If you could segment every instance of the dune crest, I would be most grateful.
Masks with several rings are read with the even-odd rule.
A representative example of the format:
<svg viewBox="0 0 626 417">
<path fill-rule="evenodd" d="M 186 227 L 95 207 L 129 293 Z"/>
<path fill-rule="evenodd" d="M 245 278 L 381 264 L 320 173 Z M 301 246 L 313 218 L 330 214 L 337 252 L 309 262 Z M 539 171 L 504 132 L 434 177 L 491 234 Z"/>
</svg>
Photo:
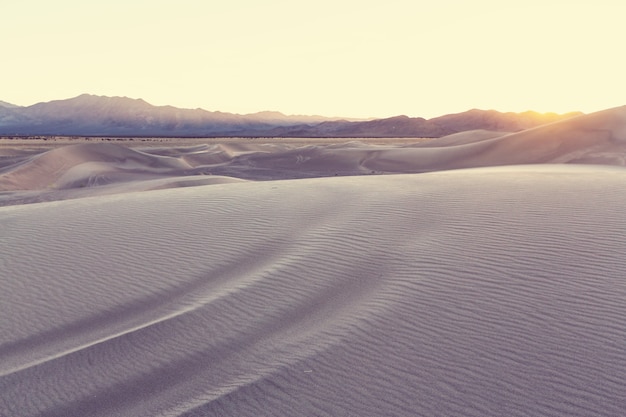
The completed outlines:
<svg viewBox="0 0 626 417">
<path fill-rule="evenodd" d="M 190 167 L 178 159 L 167 157 L 147 154 L 143 152 L 117 145 L 105 143 L 84 143 L 55 149 L 30 158 L 14 166 L 5 167 L 4 172 L 0 173 L 0 190 L 26 190 L 75 188 L 110 183 L 108 176 L 113 176 L 118 173 L 125 172 L 131 177 L 135 174 L 141 178 L 158 177 L 167 174 L 172 175 Z"/>
</svg>

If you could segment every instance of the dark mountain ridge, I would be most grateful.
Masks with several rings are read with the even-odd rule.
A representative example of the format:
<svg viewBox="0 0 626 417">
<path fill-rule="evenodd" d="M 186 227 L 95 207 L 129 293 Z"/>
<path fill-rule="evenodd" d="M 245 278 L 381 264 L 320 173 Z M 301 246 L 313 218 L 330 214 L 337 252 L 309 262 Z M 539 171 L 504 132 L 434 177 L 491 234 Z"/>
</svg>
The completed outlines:
<svg viewBox="0 0 626 417">
<path fill-rule="evenodd" d="M 92 136 L 176 136 L 185 137 L 238 136 L 315 137 L 438 137 L 462 131 L 479 129 L 512 132 L 529 128 L 575 116 L 582 113 L 571 113 L 560 115 L 553 113 L 540 114 L 535 112 L 513 113 L 503 113 L 493 110 L 470 110 L 466 112 L 429 119 L 400 116 L 382 119 L 360 121 L 314 116 L 288 116 L 278 112 L 262 112 L 244 115 L 198 109 L 182 109 L 170 106 L 154 106 L 141 99 L 98 96 L 84 94 L 74 98 L 40 103 L 30 106 L 22 107 L 0 102 L 0 135 L 69 135 Z"/>
<path fill-rule="evenodd" d="M 0 100 L 0 107 L 9 108 L 15 108 L 19 107 L 19 106 L 6 102 Z"/>
</svg>

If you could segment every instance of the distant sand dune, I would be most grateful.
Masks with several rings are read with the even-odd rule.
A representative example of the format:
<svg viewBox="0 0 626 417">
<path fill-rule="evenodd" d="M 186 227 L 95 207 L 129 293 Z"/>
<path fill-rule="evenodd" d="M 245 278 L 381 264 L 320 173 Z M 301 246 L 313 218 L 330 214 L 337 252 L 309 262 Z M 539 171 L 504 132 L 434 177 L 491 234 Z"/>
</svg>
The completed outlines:
<svg viewBox="0 0 626 417">
<path fill-rule="evenodd" d="M 224 184 L 0 208 L 2 291 L 0 295 L 0 415 L 15 416 L 288 416 L 303 415 L 414 416 L 618 416 L 625 410 L 624 383 L 626 379 L 626 304 L 624 211 L 626 172 L 622 168 L 544 165 L 463 170 L 415 175 L 367 176 Z"/>
<path fill-rule="evenodd" d="M 442 137 L 425 142 L 421 142 L 413 146 L 416 147 L 441 147 L 461 145 L 466 145 L 471 143 L 478 142 L 503 136 L 511 132 L 504 132 L 481 130 L 474 130 L 472 131 L 466 131 Z"/>
<path fill-rule="evenodd" d="M 81 187 L 102 184 L 98 181 L 107 182 L 106 175 L 114 175 L 124 171 L 130 176 L 137 175 L 144 178 L 154 178 L 166 172 L 179 171 L 190 167 L 179 159 L 148 154 L 117 145 L 105 143 L 93 144 L 86 143 L 54 149 L 43 154 L 32 157 L 12 167 L 5 167 L 4 172 L 0 174 L 0 190 L 27 190 L 53 188 L 57 189 Z"/>
<path fill-rule="evenodd" d="M 358 175 L 378 173 L 415 173 L 465 168 L 520 164 L 551 163 L 577 163 L 615 165 L 626 165 L 626 106 L 575 118 L 512 134 L 483 131 L 465 132 L 434 140 L 406 145 L 374 145 L 356 142 L 336 144 L 295 145 L 255 142 L 197 146 L 185 148 L 159 148 L 136 150 L 109 143 L 88 143 L 55 149 L 3 168 L 0 172 L 0 191 L 53 190 L 64 190 L 169 177 L 195 175 L 217 175 L 248 179 L 282 179 L 342 175 Z M 5 196 L 0 203 L 10 204 L 12 196 Z M 71 198 L 71 193 L 65 192 L 62 198 Z"/>
</svg>

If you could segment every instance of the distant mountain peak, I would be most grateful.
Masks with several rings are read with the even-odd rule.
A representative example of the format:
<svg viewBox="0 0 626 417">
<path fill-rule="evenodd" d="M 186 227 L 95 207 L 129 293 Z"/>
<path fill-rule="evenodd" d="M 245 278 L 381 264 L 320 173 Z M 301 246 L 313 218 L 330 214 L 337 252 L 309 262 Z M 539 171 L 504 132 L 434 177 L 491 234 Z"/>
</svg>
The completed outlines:
<svg viewBox="0 0 626 417">
<path fill-rule="evenodd" d="M 259 112 L 248 114 L 251 116 L 272 117 L 278 117 L 282 118 L 287 116 L 285 114 L 277 111 L 261 111 Z"/>
<path fill-rule="evenodd" d="M 359 120 L 318 116 L 288 115 L 277 111 L 264 111 L 245 115 L 199 109 L 183 109 L 170 106 L 155 106 L 142 99 L 116 96 L 102 96 L 85 93 L 73 98 L 40 103 L 25 107 L 16 106 L 0 101 L 0 134 L 38 135 L 131 136 L 228 136 L 371 137 L 439 137 L 463 131 L 481 129 L 485 130 L 514 132 L 571 117 L 578 114 L 559 115 L 552 113 L 503 113 L 493 110 L 472 109 L 462 113 L 445 115 L 429 120 L 401 115 L 383 119 Z"/>
<path fill-rule="evenodd" d="M 0 107 L 9 108 L 18 108 L 21 106 L 19 106 L 6 102 L 0 100 Z"/>
<path fill-rule="evenodd" d="M 64 100 L 58 100 L 62 101 L 113 101 L 140 102 L 150 104 L 141 98 L 131 98 L 124 96 L 112 96 L 96 95 L 85 93 L 75 97 Z"/>
</svg>

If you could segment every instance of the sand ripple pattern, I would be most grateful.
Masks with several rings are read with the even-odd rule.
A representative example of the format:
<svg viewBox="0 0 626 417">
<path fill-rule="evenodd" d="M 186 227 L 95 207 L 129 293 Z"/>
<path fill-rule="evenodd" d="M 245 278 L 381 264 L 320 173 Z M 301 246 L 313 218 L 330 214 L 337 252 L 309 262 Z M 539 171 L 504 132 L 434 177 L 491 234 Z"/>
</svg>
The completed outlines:
<svg viewBox="0 0 626 417">
<path fill-rule="evenodd" d="M 543 416 L 620 416 L 626 409 L 626 222 L 624 189 L 626 169 L 572 166 L 532 166 L 463 170 L 415 175 L 374 176 L 221 184 L 0 208 L 0 306 L 0 416 Z"/>
</svg>

